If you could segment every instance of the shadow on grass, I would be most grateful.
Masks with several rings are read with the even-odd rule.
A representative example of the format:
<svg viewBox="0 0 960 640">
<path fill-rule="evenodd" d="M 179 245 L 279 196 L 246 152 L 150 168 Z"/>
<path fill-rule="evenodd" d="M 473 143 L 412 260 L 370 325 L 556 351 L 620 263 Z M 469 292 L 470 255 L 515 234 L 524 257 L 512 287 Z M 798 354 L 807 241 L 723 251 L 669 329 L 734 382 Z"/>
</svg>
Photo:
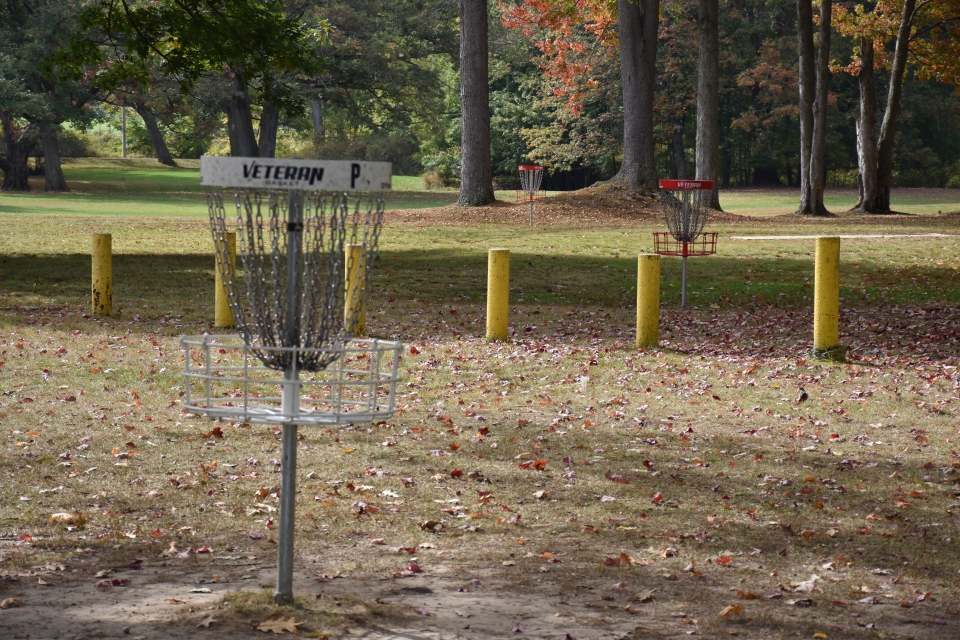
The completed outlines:
<svg viewBox="0 0 960 640">
<path fill-rule="evenodd" d="M 401 316 L 426 305 L 483 305 L 486 298 L 486 252 L 458 247 L 423 250 L 385 251 L 378 258 L 370 307 L 392 309 Z M 513 253 L 511 261 L 511 305 L 546 305 L 559 307 L 633 309 L 636 297 L 636 261 L 631 258 L 605 258 L 577 255 L 545 256 L 532 253 Z M 113 257 L 115 309 L 145 317 L 180 316 L 192 322 L 211 317 L 215 267 L 212 254 L 121 254 Z M 688 295 L 691 307 L 749 311 L 757 308 L 802 309 L 812 306 L 812 263 L 808 260 L 779 258 L 767 261 L 712 256 L 688 262 Z M 90 256 L 83 254 L 44 255 L 20 254 L 0 257 L 0 286 L 9 306 L 47 304 L 88 306 L 90 291 Z M 911 269 L 909 279 L 892 270 L 879 273 L 868 264 L 844 269 L 841 306 L 848 309 L 899 304 L 922 305 L 926 302 L 960 303 L 960 289 L 952 283 L 953 273 L 950 269 Z M 661 264 L 661 307 L 667 309 L 680 306 L 680 259 L 664 258 Z"/>
</svg>

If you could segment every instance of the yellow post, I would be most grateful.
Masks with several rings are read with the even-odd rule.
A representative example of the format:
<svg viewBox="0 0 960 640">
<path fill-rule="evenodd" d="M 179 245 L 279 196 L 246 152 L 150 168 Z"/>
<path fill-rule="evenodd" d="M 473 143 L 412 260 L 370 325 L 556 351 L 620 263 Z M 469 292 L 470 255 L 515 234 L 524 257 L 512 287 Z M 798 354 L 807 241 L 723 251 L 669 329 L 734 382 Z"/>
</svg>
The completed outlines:
<svg viewBox="0 0 960 640">
<path fill-rule="evenodd" d="M 508 336 L 509 284 L 510 249 L 494 248 L 489 250 L 488 257 L 487 321 L 486 334 L 486 340 L 506 340 Z"/>
<path fill-rule="evenodd" d="M 839 273 L 840 237 L 821 237 L 816 239 L 814 307 L 814 354 L 827 355 L 839 347 Z"/>
<path fill-rule="evenodd" d="M 98 234 L 92 234 L 92 313 L 96 315 L 111 315 L 112 311 L 112 234 Z"/>
<path fill-rule="evenodd" d="M 655 254 L 640 254 L 638 258 L 637 291 L 636 347 L 659 347 L 659 313 L 660 291 L 660 256 Z"/>
<path fill-rule="evenodd" d="M 220 248 L 215 247 L 215 326 L 226 328 L 235 327 L 235 321 L 229 303 L 222 275 L 221 266 L 223 258 Z M 236 232 L 224 232 L 227 248 L 229 269 L 232 274 L 236 274 Z"/>
<path fill-rule="evenodd" d="M 354 336 L 365 337 L 366 299 L 364 295 L 365 279 L 365 259 L 364 244 L 346 244 L 345 249 L 346 272 L 345 277 L 345 323 L 348 327 L 355 322 Z"/>
</svg>

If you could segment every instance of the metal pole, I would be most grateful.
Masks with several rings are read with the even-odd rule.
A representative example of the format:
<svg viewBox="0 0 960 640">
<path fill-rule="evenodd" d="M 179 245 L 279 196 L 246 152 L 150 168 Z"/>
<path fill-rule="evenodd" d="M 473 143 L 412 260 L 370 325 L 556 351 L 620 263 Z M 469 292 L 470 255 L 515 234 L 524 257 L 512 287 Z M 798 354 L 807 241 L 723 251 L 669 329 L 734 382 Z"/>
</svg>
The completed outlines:
<svg viewBox="0 0 960 640">
<path fill-rule="evenodd" d="M 281 466 L 280 523 L 278 539 L 278 561 L 277 582 L 274 598 L 275 603 L 282 605 L 293 603 L 292 575 L 293 571 L 296 482 L 297 427 L 292 421 L 299 412 L 299 390 L 297 364 L 297 348 L 299 344 L 300 297 L 298 272 L 302 247 L 302 215 L 300 193 L 291 189 L 288 200 L 287 249 L 287 297 L 285 346 L 290 347 L 288 367 L 285 371 L 281 411 L 290 422 L 282 425 L 282 462 Z"/>
<path fill-rule="evenodd" d="M 122 103 L 121 108 L 121 115 L 122 143 L 122 157 L 125 158 L 127 157 L 127 145 L 126 122 L 126 107 Z"/>
<path fill-rule="evenodd" d="M 685 254 L 682 258 L 682 301 L 681 306 L 684 307 L 686 306 L 687 298 L 687 257 Z M 686 243 L 684 243 L 684 249 L 686 249 Z"/>
<path fill-rule="evenodd" d="M 533 219 L 534 203 L 532 198 L 531 196 L 530 205 L 530 225 L 532 228 L 533 224 Z"/>
</svg>

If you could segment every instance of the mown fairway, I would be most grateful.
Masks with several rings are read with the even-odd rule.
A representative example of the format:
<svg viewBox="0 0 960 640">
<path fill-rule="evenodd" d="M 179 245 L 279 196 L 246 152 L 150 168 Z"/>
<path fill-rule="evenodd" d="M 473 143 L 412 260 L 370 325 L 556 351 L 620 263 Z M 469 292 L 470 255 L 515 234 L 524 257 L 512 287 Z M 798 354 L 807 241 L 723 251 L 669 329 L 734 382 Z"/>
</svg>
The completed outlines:
<svg viewBox="0 0 960 640">
<path fill-rule="evenodd" d="M 815 637 L 955 638 L 960 632 L 958 563 L 960 355 L 960 217 L 927 215 L 815 220 L 724 217 L 709 229 L 721 232 L 718 256 L 690 260 L 690 308 L 679 309 L 679 260 L 664 258 L 661 349 L 640 351 L 633 346 L 636 254 L 652 249 L 651 232 L 663 226 L 654 213 L 597 224 L 544 204 L 541 226 L 525 227 L 526 209 L 502 207 L 460 217 L 446 208 L 387 216 L 368 320 L 371 335 L 405 341 L 401 409 L 389 423 L 302 431 L 298 504 L 298 606 L 281 612 L 307 624 L 301 630 L 338 636 L 347 628 L 420 630 L 466 637 L 591 637 Z M 72 598 L 85 607 L 127 606 L 132 632 L 154 637 L 246 637 L 275 611 L 258 587 L 272 582 L 280 450 L 276 428 L 212 422 L 182 414 L 179 337 L 212 329 L 213 259 L 202 194 L 178 173 L 168 182 L 145 170 L 123 182 L 107 169 L 89 169 L 87 196 L 0 196 L 0 466 L 7 497 L 0 506 L 0 574 L 0 597 L 24 600 L 2 614 L 18 633 L 39 619 L 93 633 L 77 610 L 49 605 Z M 749 235 L 922 234 L 911 238 L 861 238 L 842 241 L 841 342 L 850 349 L 846 364 L 810 360 L 813 239 L 748 240 Z M 511 248 L 511 342 L 489 345 L 483 339 L 486 250 L 494 245 Z M 115 317 L 89 317 L 89 233 L 106 231 L 114 235 Z M 83 527 L 51 523 L 58 511 L 83 516 Z M 104 569 L 127 586 L 96 586 Z M 927 194 L 923 206 L 952 201 L 942 194 Z M 401 203 L 438 194 L 395 194 Z M 733 205 L 747 210 L 751 199 L 731 194 Z M 190 594 L 200 579 L 211 594 Z M 207 614 L 221 622 L 197 630 Z M 147 616 L 145 601 L 163 612 Z M 796 403 L 801 385 L 810 399 Z"/>
</svg>

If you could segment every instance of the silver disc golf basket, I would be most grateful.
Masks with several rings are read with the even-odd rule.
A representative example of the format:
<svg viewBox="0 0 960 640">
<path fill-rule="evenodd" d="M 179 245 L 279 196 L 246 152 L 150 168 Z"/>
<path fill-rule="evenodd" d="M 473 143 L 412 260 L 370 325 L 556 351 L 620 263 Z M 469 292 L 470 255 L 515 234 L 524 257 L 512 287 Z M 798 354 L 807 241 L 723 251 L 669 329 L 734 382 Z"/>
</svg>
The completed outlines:
<svg viewBox="0 0 960 640">
<path fill-rule="evenodd" d="M 398 363 L 402 345 L 397 342 L 354 337 L 365 307 L 385 203 L 379 192 L 390 189 L 390 163 L 202 157 L 201 184 L 207 186 L 210 223 L 222 281 L 239 335 L 184 336 L 186 389 L 183 406 L 189 412 L 225 420 L 282 426 L 282 449 L 278 547 L 278 575 L 274 599 L 279 603 L 291 603 L 298 426 L 329 425 L 384 420 L 394 413 Z M 243 274 L 234 271 L 229 258 L 228 233 L 235 222 Z"/>
<path fill-rule="evenodd" d="M 534 165 L 518 165 L 520 176 L 521 189 L 517 191 L 517 201 L 529 202 L 529 224 L 533 227 L 533 220 L 534 202 L 543 198 L 544 193 L 540 188 L 542 181 L 544 170 L 544 166 Z"/>
<path fill-rule="evenodd" d="M 681 306 L 686 307 L 687 258 L 691 256 L 703 256 L 716 254 L 717 233 L 703 231 L 710 209 L 710 202 L 715 182 L 711 180 L 659 180 L 660 190 L 658 196 L 662 206 L 669 232 L 654 232 L 655 252 L 660 255 L 682 256 Z"/>
</svg>

